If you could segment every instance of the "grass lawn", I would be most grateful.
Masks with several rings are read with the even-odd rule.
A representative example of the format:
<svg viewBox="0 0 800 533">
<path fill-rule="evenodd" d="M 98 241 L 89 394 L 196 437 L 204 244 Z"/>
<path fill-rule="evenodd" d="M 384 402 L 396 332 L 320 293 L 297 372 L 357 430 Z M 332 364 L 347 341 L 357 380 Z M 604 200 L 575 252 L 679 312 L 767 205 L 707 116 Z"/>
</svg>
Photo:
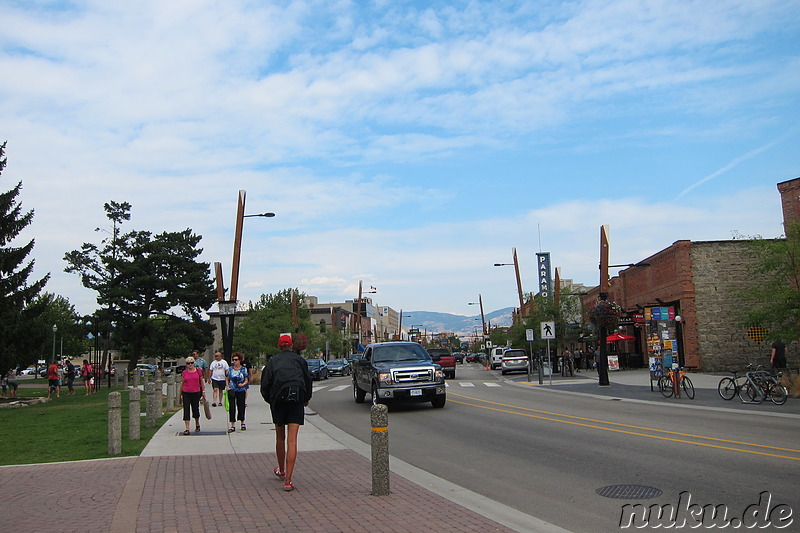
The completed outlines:
<svg viewBox="0 0 800 533">
<path fill-rule="evenodd" d="M 0 426 L 3 430 L 0 434 L 0 465 L 27 464 L 105 458 L 112 457 L 108 453 L 108 393 L 122 390 L 122 452 L 119 456 L 138 456 L 154 434 L 174 412 L 165 412 L 164 416 L 157 420 L 155 428 L 145 428 L 146 418 L 141 416 L 140 441 L 128 440 L 128 409 L 129 397 L 122 387 L 116 388 L 101 387 L 98 393 L 88 396 L 84 395 L 83 387 L 76 384 L 76 394 L 69 397 L 66 387 L 62 387 L 60 399 L 53 394 L 49 402 L 14 408 L 0 408 Z M 21 398 L 47 397 L 47 383 L 41 383 L 41 387 L 20 387 L 17 395 Z M 146 396 L 141 394 L 140 411 L 146 410 Z M 26 380 L 21 383 L 39 385 L 39 380 Z"/>
</svg>

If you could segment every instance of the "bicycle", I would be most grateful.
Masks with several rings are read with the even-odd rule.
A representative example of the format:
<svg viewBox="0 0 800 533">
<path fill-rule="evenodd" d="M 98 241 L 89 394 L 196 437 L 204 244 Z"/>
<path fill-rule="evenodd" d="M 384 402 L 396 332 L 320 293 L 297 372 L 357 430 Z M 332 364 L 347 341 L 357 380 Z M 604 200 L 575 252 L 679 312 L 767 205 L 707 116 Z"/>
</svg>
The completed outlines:
<svg viewBox="0 0 800 533">
<path fill-rule="evenodd" d="M 725 377 L 720 380 L 717 390 L 721 398 L 725 400 L 731 400 L 738 395 L 741 389 L 747 381 L 747 377 L 739 375 L 737 370 L 730 371 L 733 375 L 733 377 Z M 753 368 L 751 364 L 747 366 L 748 371 Z"/>
<path fill-rule="evenodd" d="M 686 395 L 690 399 L 694 399 L 695 395 L 695 390 L 691 379 L 685 375 L 685 370 L 680 368 L 669 371 L 667 375 L 662 375 L 658 382 L 659 389 L 664 396 L 668 398 L 673 396 L 680 397 L 682 388 Z"/>
<path fill-rule="evenodd" d="M 747 381 L 740 387 L 739 396 L 742 403 L 753 404 L 759 404 L 768 399 L 775 405 L 783 405 L 786 401 L 788 397 L 788 392 L 785 387 L 779 384 L 778 377 L 763 368 L 760 364 L 755 371 L 751 371 L 746 374 Z"/>
</svg>

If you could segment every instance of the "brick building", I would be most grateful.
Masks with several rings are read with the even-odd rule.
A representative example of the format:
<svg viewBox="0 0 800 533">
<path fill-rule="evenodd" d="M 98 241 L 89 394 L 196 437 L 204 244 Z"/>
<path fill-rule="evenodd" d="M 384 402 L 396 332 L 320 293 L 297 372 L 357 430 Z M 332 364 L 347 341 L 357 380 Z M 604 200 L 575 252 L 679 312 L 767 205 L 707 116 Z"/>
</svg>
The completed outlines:
<svg viewBox="0 0 800 533">
<path fill-rule="evenodd" d="M 694 241 L 682 240 L 642 261 L 650 266 L 626 268 L 612 279 L 608 299 L 617 303 L 628 313 L 619 333 L 634 336 L 635 340 L 619 342 L 617 347 L 625 365 L 638 366 L 647 363 L 649 355 L 662 354 L 677 357 L 681 364 L 709 371 L 742 368 L 749 363 L 768 365 L 771 348 L 760 328 L 749 328 L 742 323 L 740 294 L 742 289 L 759 281 L 752 278 L 753 257 L 749 240 L 715 241 Z M 781 194 L 784 222 L 800 219 L 800 178 L 777 184 Z M 797 367 L 800 363 L 796 341 L 787 346 L 788 366 Z M 593 288 L 583 299 L 584 308 L 590 307 L 599 295 L 599 288 Z"/>
</svg>

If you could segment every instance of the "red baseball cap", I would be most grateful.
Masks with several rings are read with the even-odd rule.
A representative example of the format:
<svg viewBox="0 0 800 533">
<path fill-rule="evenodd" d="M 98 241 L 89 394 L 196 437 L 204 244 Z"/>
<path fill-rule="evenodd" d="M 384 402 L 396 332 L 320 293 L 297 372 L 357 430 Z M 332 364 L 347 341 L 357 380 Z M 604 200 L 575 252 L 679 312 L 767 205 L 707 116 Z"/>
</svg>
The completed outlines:
<svg viewBox="0 0 800 533">
<path fill-rule="evenodd" d="M 288 346 L 292 346 L 293 343 L 291 334 L 286 333 L 279 335 L 278 345 L 279 347 Z"/>
</svg>

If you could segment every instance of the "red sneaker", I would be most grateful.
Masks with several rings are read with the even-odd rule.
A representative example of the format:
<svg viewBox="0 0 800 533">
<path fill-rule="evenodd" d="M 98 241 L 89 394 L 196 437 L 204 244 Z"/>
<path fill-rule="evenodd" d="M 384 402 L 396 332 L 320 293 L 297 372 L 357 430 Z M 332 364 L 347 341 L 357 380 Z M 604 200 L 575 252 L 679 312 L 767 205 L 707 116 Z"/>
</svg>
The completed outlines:
<svg viewBox="0 0 800 533">
<path fill-rule="evenodd" d="M 295 489 L 291 481 L 286 481 L 283 487 L 283 490 L 286 491 L 291 491 Z"/>
<path fill-rule="evenodd" d="M 284 473 L 280 471 L 280 467 L 275 467 L 274 472 L 273 470 L 274 475 L 281 479 L 285 479 L 285 475 Z"/>
</svg>

